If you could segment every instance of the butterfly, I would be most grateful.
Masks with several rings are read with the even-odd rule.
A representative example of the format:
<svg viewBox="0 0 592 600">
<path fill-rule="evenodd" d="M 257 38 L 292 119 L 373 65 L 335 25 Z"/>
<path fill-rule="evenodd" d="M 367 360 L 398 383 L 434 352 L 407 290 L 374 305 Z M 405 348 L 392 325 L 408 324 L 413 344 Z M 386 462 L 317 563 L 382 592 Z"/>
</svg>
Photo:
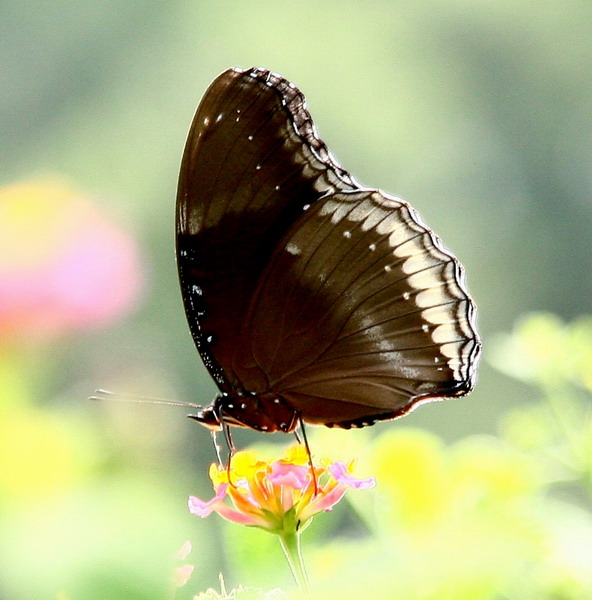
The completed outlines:
<svg viewBox="0 0 592 600">
<path fill-rule="evenodd" d="M 232 68 L 218 76 L 205 93 L 190 128 L 180 171 L 176 210 L 177 262 L 185 310 L 193 340 L 220 393 L 212 403 L 192 417 L 213 431 L 238 426 L 266 432 L 290 432 L 303 423 L 344 428 L 361 427 L 401 416 L 426 401 L 466 395 L 473 387 L 481 345 L 475 324 L 475 305 L 466 288 L 463 267 L 405 200 L 362 186 L 341 166 L 318 136 L 303 94 L 282 76 L 262 68 Z"/>
</svg>

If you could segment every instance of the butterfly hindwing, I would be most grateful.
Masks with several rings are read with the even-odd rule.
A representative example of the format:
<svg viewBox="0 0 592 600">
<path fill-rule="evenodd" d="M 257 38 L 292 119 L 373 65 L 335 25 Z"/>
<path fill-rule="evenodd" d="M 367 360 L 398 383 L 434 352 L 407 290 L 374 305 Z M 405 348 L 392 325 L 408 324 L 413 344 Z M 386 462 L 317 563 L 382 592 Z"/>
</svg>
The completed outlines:
<svg viewBox="0 0 592 600">
<path fill-rule="evenodd" d="M 329 195 L 310 208 L 282 239 L 260 281 L 249 312 L 249 336 L 253 361 L 267 376 L 270 389 L 288 399 L 309 422 L 348 423 L 364 417 L 369 421 L 382 415 L 402 414 L 424 399 L 466 394 L 473 386 L 475 357 L 479 346 L 472 324 L 474 306 L 464 288 L 462 267 L 407 203 L 374 190 Z"/>
</svg>

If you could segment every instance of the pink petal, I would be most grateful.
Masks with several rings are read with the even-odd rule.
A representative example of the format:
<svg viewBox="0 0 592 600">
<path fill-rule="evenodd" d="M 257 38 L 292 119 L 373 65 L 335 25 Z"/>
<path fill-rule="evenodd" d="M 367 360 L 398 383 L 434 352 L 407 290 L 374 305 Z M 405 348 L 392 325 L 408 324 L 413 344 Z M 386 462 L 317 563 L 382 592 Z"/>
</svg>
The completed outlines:
<svg viewBox="0 0 592 600">
<path fill-rule="evenodd" d="M 274 485 L 280 487 L 285 486 L 300 490 L 304 488 L 309 482 L 309 478 L 308 476 L 309 470 L 308 466 L 277 462 L 271 465 L 271 472 L 268 476 L 269 481 Z"/>
<path fill-rule="evenodd" d="M 375 487 L 376 483 L 376 479 L 372 477 L 364 479 L 355 478 L 348 473 L 347 466 L 341 462 L 336 462 L 330 465 L 329 464 L 329 469 L 334 478 L 339 482 L 355 489 L 367 489 Z"/>
<path fill-rule="evenodd" d="M 347 487 L 344 485 L 337 485 L 333 490 L 324 495 L 319 494 L 316 498 L 303 508 L 302 512 L 299 515 L 300 519 L 304 521 L 322 511 L 330 511 L 336 503 L 340 501 L 347 491 Z"/>
<path fill-rule="evenodd" d="M 175 558 L 180 560 L 184 560 L 188 555 L 191 552 L 192 548 L 191 542 L 188 539 L 181 547 L 177 552 L 175 555 Z"/>
<path fill-rule="evenodd" d="M 194 496 L 190 496 L 188 502 L 188 506 L 190 513 L 194 514 L 203 518 L 207 517 L 214 511 L 218 510 L 218 505 L 222 503 L 223 498 L 225 497 L 228 484 L 221 484 L 218 489 L 215 497 L 209 501 L 202 500 Z"/>
<path fill-rule="evenodd" d="M 191 513 L 204 518 L 215 512 L 227 520 L 240 524 L 254 526 L 252 525 L 265 526 L 267 522 L 258 515 L 245 513 L 236 510 L 224 503 L 227 488 L 229 484 L 221 484 L 218 489 L 216 496 L 211 501 L 204 501 L 194 496 L 190 496 L 188 502 L 188 508 Z"/>
<path fill-rule="evenodd" d="M 236 510 L 223 503 L 221 503 L 215 510 L 220 516 L 229 521 L 246 526 L 258 526 L 265 527 L 269 524 L 264 518 L 257 515 L 244 513 Z"/>
<path fill-rule="evenodd" d="M 178 588 L 184 586 L 187 582 L 191 576 L 194 570 L 194 566 L 187 564 L 179 567 L 174 570 L 173 578 L 174 586 Z"/>
</svg>

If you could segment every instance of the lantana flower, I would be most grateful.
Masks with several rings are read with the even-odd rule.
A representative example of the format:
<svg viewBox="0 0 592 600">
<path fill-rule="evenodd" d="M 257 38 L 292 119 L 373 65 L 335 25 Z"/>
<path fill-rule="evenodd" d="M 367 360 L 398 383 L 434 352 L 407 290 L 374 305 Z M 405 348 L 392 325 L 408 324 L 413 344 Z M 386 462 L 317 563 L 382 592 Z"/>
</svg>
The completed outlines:
<svg viewBox="0 0 592 600">
<path fill-rule="evenodd" d="M 278 535 L 294 576 L 301 587 L 308 589 L 300 552 L 299 535 L 310 522 L 313 516 L 321 512 L 330 510 L 345 494 L 349 489 L 368 489 L 375 485 L 374 478 L 360 479 L 352 475 L 354 463 L 331 462 L 324 458 L 319 465 L 314 465 L 314 475 L 304 446 L 293 446 L 286 451 L 284 458 L 273 461 L 261 460 L 253 452 L 241 451 L 233 455 L 228 467 L 212 463 L 209 474 L 214 487 L 215 495 L 211 500 L 206 501 L 191 495 L 188 503 L 190 512 L 203 518 L 215 512 L 227 520 L 247 526 L 257 527 Z"/>
</svg>

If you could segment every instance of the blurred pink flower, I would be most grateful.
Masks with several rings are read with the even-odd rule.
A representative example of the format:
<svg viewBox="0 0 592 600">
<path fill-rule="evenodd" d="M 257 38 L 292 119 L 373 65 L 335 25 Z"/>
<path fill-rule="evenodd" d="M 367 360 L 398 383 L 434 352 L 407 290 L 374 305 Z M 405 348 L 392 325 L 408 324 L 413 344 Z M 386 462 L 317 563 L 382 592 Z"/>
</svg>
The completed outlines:
<svg viewBox="0 0 592 600">
<path fill-rule="evenodd" d="M 131 235 L 106 217 L 86 198 L 61 183 L 49 182 L 23 182 L 0 188 L 0 340 L 22 339 L 45 340 L 75 330 L 99 326 L 112 320 L 129 310 L 138 297 L 142 276 L 137 247 Z"/>
</svg>

